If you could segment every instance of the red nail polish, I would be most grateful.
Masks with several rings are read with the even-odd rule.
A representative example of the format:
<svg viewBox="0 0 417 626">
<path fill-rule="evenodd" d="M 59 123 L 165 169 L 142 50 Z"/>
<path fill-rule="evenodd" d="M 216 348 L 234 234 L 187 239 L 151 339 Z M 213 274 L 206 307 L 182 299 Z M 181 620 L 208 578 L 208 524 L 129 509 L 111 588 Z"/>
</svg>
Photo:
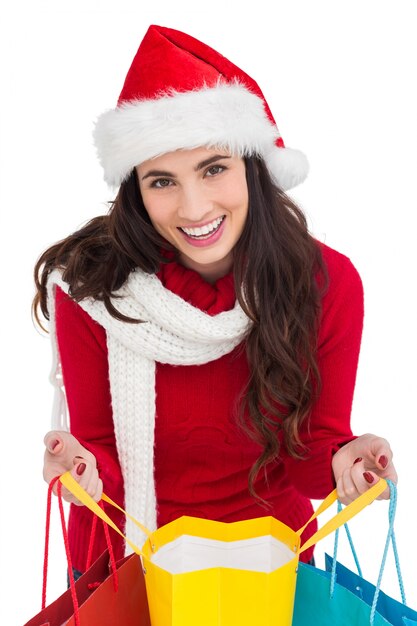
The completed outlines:
<svg viewBox="0 0 417 626">
<path fill-rule="evenodd" d="M 76 472 L 78 475 L 82 475 L 84 472 L 86 468 L 86 464 L 85 463 L 81 463 L 77 466 L 76 471 Z"/>
<path fill-rule="evenodd" d="M 359 457 L 355 459 L 354 464 L 355 464 L 362 461 L 362 457 Z"/>
<path fill-rule="evenodd" d="M 366 481 L 371 484 L 372 483 L 374 482 L 374 478 L 370 472 L 364 472 L 363 475 Z"/>
<path fill-rule="evenodd" d="M 388 463 L 388 459 L 385 455 L 381 455 L 378 461 L 378 462 L 382 467 L 384 469 L 387 467 Z"/>
</svg>

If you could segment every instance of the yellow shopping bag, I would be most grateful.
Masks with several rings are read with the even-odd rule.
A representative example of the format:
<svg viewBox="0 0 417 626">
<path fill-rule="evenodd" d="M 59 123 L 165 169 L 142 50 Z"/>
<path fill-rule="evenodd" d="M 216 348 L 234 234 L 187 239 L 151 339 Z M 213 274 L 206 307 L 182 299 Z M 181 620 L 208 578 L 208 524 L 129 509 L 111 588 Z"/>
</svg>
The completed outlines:
<svg viewBox="0 0 417 626">
<path fill-rule="evenodd" d="M 322 503 L 305 526 L 296 532 L 273 517 L 264 517 L 231 523 L 225 523 L 184 516 L 151 533 L 127 513 L 126 514 L 149 536 L 141 550 L 125 537 L 132 549 L 142 556 L 151 621 L 152 626 L 269 626 L 291 626 L 299 555 L 352 518 L 381 494 L 388 485 L 382 478 L 378 483 L 337 514 L 300 547 L 300 536 L 306 526 L 338 498 L 334 490 Z M 104 512 L 78 484 L 69 472 L 61 476 L 61 481 L 78 499 L 123 536 L 121 532 Z M 103 494 L 104 500 L 120 509 L 112 500 Z"/>
</svg>

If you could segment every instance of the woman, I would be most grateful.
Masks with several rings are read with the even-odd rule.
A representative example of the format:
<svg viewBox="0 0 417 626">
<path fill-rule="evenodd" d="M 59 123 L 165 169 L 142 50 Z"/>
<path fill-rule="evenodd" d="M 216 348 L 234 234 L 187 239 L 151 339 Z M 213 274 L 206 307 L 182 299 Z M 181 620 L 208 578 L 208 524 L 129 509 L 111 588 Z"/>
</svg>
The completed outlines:
<svg viewBox="0 0 417 626">
<path fill-rule="evenodd" d="M 349 259 L 312 238 L 301 210 L 283 192 L 305 179 L 308 162 L 300 152 L 286 148 L 260 88 L 250 77 L 208 46 L 179 31 L 151 25 L 130 68 L 116 108 L 103 114 L 96 123 L 95 140 L 107 182 L 120 188 L 108 215 L 96 219 L 40 256 L 35 272 L 38 290 L 35 304 L 51 322 L 57 367 L 61 366 L 71 421 L 71 434 L 59 429 L 45 435 L 45 480 L 70 469 L 80 484 L 98 501 L 103 490 L 151 529 L 184 514 L 229 521 L 271 514 L 294 528 L 300 528 L 312 513 L 310 498 L 323 498 L 336 485 L 342 502 L 350 502 L 382 476 L 397 481 L 388 441 L 370 434 L 352 437 L 350 415 L 363 322 L 362 282 Z M 69 524 L 70 545 L 76 569 L 83 572 L 92 518 L 86 508 L 72 506 Z M 137 529 L 127 521 L 125 533 L 137 543 L 142 540 Z M 95 555 L 105 547 L 103 537 L 97 538 Z M 119 557 L 124 549 L 118 537 L 113 537 Z M 314 532 L 314 524 L 302 535 L 305 539 Z M 302 558 L 312 559 L 311 549 Z"/>
</svg>

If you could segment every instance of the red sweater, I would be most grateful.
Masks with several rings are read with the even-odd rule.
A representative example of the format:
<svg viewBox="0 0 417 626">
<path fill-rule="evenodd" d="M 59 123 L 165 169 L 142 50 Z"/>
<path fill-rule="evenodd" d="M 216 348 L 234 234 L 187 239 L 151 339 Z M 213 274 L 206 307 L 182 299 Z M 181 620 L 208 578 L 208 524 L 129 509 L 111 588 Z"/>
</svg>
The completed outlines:
<svg viewBox="0 0 417 626">
<path fill-rule="evenodd" d="M 158 527 L 184 514 L 229 522 L 271 514 L 296 530 L 303 525 L 313 511 L 309 498 L 323 499 L 334 487 L 331 465 L 332 454 L 342 445 L 352 439 L 350 416 L 363 323 L 363 293 L 360 277 L 348 258 L 323 245 L 323 256 L 329 272 L 329 288 L 323 298 L 317 357 L 322 379 L 322 392 L 311 413 L 309 430 L 302 428 L 301 439 L 309 448 L 309 456 L 301 461 L 291 458 L 283 447 L 278 462 L 268 465 L 268 485 L 260 475 L 256 483 L 256 492 L 271 504 L 271 509 L 265 510 L 248 493 L 248 473 L 260 452 L 260 447 L 249 439 L 236 425 L 234 414 L 236 399 L 248 380 L 248 366 L 245 354 L 239 347 L 216 361 L 196 366 L 175 366 L 156 363 L 156 415 L 154 460 Z M 57 289 L 56 330 L 70 417 L 71 431 L 96 457 L 105 492 L 116 501 L 123 505 L 123 480 L 117 454 L 112 415 L 105 330 L 74 302 Z M 211 315 L 234 308 L 235 296 L 232 273 L 210 285 L 195 272 L 173 262 L 162 267 L 158 275 L 165 287 Z M 91 513 L 84 507 L 70 506 L 69 534 L 74 566 L 83 572 L 91 524 Z M 117 556 L 122 557 L 123 547 L 120 537 L 111 531 Z M 105 547 L 103 533 L 98 534 L 94 556 L 98 556 Z M 112 518 L 122 527 L 123 519 L 111 509 Z M 304 540 L 316 530 L 314 524 L 303 533 Z M 307 561 L 312 554 L 312 548 L 301 556 Z"/>
</svg>

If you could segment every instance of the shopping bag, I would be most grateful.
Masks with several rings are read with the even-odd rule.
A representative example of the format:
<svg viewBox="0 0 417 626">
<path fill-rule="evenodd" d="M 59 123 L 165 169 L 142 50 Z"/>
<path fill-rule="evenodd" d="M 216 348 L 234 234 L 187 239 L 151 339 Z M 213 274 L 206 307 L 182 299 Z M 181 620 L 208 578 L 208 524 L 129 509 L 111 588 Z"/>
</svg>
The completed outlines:
<svg viewBox="0 0 417 626">
<path fill-rule="evenodd" d="M 75 584 L 79 608 L 80 623 L 89 626 L 150 626 L 149 612 L 147 602 L 146 591 L 140 558 L 137 554 L 133 554 L 116 563 L 116 568 L 118 579 L 118 588 L 115 593 L 112 579 L 113 575 L 109 570 L 109 554 L 107 549 Z M 75 626 L 74 607 L 70 588 L 58 598 L 25 624 L 25 626 Z"/>
<path fill-rule="evenodd" d="M 298 560 L 301 553 L 350 519 L 378 496 L 388 485 L 381 479 L 377 484 L 328 522 L 304 544 L 300 546 L 300 536 L 306 526 L 337 499 L 335 491 L 330 494 L 303 528 L 296 532 L 271 516 L 232 523 L 224 523 L 184 516 L 151 533 L 145 529 L 148 538 L 141 550 L 128 541 L 134 551 L 142 555 L 151 621 L 152 626 L 241 626 L 291 626 Z M 122 534 L 98 505 L 79 486 L 70 474 L 66 473 L 60 477 L 61 482 L 82 502 L 117 531 Z M 120 508 L 104 495 L 105 500 Z"/>
<path fill-rule="evenodd" d="M 376 611 L 386 619 L 387 623 L 393 626 L 417 625 L 417 612 L 399 601 L 380 591 L 376 607 Z M 336 578 L 337 584 L 347 589 L 367 605 L 371 608 L 376 591 L 376 586 L 338 562 L 336 562 Z M 326 570 L 331 573 L 333 562 L 333 558 L 327 554 L 325 555 L 326 565 Z"/>
<path fill-rule="evenodd" d="M 331 577 L 330 573 L 304 563 L 300 563 L 298 573 L 292 626 L 370 626 L 370 607 L 353 593 L 336 582 L 333 595 L 331 597 Z M 386 626 L 390 623 L 377 613 L 374 622 L 374 626 Z"/>
<path fill-rule="evenodd" d="M 405 598 L 393 527 L 396 504 L 396 487 L 390 482 L 391 496 L 389 507 L 389 525 L 388 534 L 377 584 L 373 585 L 365 580 L 361 574 L 356 574 L 337 562 L 337 530 L 336 534 L 335 552 L 333 557 L 326 555 L 326 571 L 301 563 L 299 565 L 294 609 L 293 626 L 349 626 L 353 625 L 358 626 L 417 626 L 417 613 L 405 605 Z M 389 543 L 393 546 L 397 565 L 397 572 L 404 602 L 397 601 L 383 593 L 380 588 Z M 360 572 L 357 556 L 351 543 L 355 561 Z"/>
<path fill-rule="evenodd" d="M 345 524 L 345 528 L 358 573 L 352 571 L 337 561 L 338 531 L 336 531 L 334 552 L 333 557 L 325 554 L 325 563 L 326 571 L 332 573 L 333 580 L 353 593 L 371 607 L 371 621 L 373 612 L 381 614 L 392 626 L 404 626 L 417 625 L 417 612 L 407 606 L 394 528 L 394 523 L 397 504 L 397 487 L 389 481 L 391 495 L 388 513 L 388 532 L 377 584 L 375 585 L 363 578 L 358 558 L 348 526 Z M 402 602 L 395 599 L 380 590 L 388 551 L 391 546 L 394 557 L 401 598 Z"/>
<path fill-rule="evenodd" d="M 50 510 L 52 483 L 48 491 L 47 523 L 46 528 L 44 586 L 42 603 L 44 607 L 38 614 L 27 622 L 24 626 L 76 626 L 80 625 L 91 626 L 150 626 L 150 619 L 142 565 L 139 555 L 134 553 L 115 563 L 110 547 L 98 558 L 76 582 L 72 579 L 71 587 L 52 603 L 45 607 L 46 589 L 46 575 L 49 534 Z M 62 527 L 66 549 L 68 549 L 68 544 L 64 513 L 60 491 L 58 487 L 58 493 Z M 71 559 L 67 551 L 68 566 L 71 570 Z"/>
</svg>

